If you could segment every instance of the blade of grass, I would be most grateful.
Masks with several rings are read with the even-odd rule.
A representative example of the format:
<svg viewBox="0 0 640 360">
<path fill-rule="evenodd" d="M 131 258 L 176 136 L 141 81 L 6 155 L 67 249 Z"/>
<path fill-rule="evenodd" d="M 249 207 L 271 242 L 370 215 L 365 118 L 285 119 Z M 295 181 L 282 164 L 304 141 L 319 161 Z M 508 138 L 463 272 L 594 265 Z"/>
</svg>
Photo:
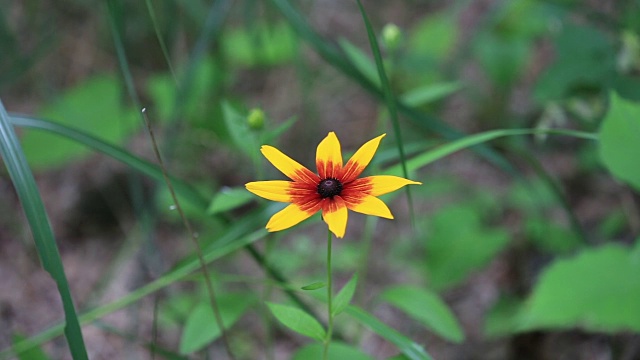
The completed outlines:
<svg viewBox="0 0 640 360">
<path fill-rule="evenodd" d="M 392 124 L 395 135 L 396 143 L 404 177 L 409 178 L 406 163 L 406 158 L 398 118 L 396 102 L 385 70 L 383 61 L 375 34 L 369 20 L 365 10 L 360 0 L 356 0 L 365 25 L 370 45 L 375 61 L 385 101 L 389 112 L 389 116 Z M 409 208 L 411 223 L 415 225 L 415 218 L 413 208 L 413 203 L 409 186 L 405 188 Z"/>
<path fill-rule="evenodd" d="M 15 126 L 30 128 L 45 131 L 59 135 L 68 139 L 74 141 L 107 155 L 158 181 L 163 181 L 162 171 L 157 166 L 150 162 L 139 158 L 120 148 L 110 144 L 96 137 L 64 125 L 42 119 L 21 115 L 11 114 L 10 119 L 11 123 Z M 191 186 L 175 177 L 170 178 L 177 192 L 184 198 L 200 208 L 204 211 L 209 204 L 208 200 Z"/>
<path fill-rule="evenodd" d="M 30 226 L 38 254 L 44 268 L 51 276 L 56 283 L 62 302 L 65 315 L 65 324 L 64 331 L 71 354 L 74 359 L 88 359 L 83 337 L 75 307 L 53 232 L 49 224 L 49 220 L 32 173 L 27 163 L 26 159 L 12 125 L 8 114 L 0 100 L 0 152 L 16 190 L 22 206 Z"/>
<path fill-rule="evenodd" d="M 501 137 L 540 134 L 562 135 L 575 137 L 590 140 L 597 140 L 597 134 L 578 131 L 555 129 L 501 129 L 499 130 L 494 130 L 471 135 L 465 137 L 440 146 L 432 150 L 427 151 L 407 161 L 407 169 L 411 172 L 415 171 L 433 162 L 458 151 L 478 145 Z M 400 164 L 387 169 L 386 173 L 390 174 L 399 175 L 403 173 Z"/>
<path fill-rule="evenodd" d="M 176 74 L 173 67 L 164 39 L 162 37 L 159 25 L 156 17 L 154 8 L 150 0 L 145 0 L 146 7 L 153 25 L 156 36 L 160 47 L 164 57 L 173 79 L 176 84 L 177 80 Z"/>
<path fill-rule="evenodd" d="M 214 318 L 221 332 L 221 338 L 228 355 L 231 359 L 235 359 L 218 304 L 216 292 L 212 284 L 212 278 L 204 261 L 202 249 L 188 219 L 186 217 L 169 176 L 168 171 L 163 160 L 145 109 L 142 109 L 142 119 L 146 126 L 149 135 L 156 159 L 162 171 L 163 179 L 168 189 L 175 207 L 189 236 L 192 241 L 195 251 L 201 264 L 201 269 L 204 279 L 212 310 L 214 314 Z M 117 0 L 109 0 L 107 3 L 108 7 L 109 21 L 120 67 L 131 99 L 137 109 L 141 108 L 140 100 L 133 83 L 133 78 L 129 68 L 124 46 L 122 42 L 119 29 L 116 23 L 118 14 L 116 10 Z"/>
<path fill-rule="evenodd" d="M 269 0 L 279 10 L 282 15 L 296 31 L 300 37 L 306 41 L 324 60 L 350 78 L 354 80 L 364 89 L 379 99 L 384 99 L 384 95 L 381 90 L 356 68 L 338 48 L 318 35 L 304 18 L 291 4 L 289 0 Z M 449 140 L 454 140 L 467 135 L 451 127 L 434 117 L 419 111 L 403 103 L 395 98 L 396 105 L 400 113 L 404 114 L 415 125 L 423 131 L 435 133 Z M 518 171 L 501 155 L 491 148 L 485 145 L 481 145 L 473 149 L 490 162 L 515 177 L 519 177 Z"/>
<path fill-rule="evenodd" d="M 107 143 L 102 140 L 72 128 L 45 120 L 12 114 L 9 118 L 11 125 L 47 131 L 62 136 L 105 154 L 158 181 L 163 181 L 162 171 L 155 165 L 139 158 L 122 149 Z M 232 246 L 238 239 L 246 235 L 248 229 L 255 228 L 257 223 L 245 222 L 244 219 L 252 219 L 251 214 L 238 222 L 231 222 L 232 226 L 211 247 L 204 250 L 206 262 L 214 259 L 209 260 L 209 256 L 219 248 Z M 171 178 L 176 192 L 196 205 L 204 212 L 209 204 L 208 200 L 186 183 L 176 178 Z M 260 251 L 250 242 L 244 247 L 250 254 L 264 269 L 267 274 L 275 279 L 280 283 L 290 284 L 287 278 L 265 261 Z M 37 342 L 31 342 L 34 338 L 28 340 L 17 349 L 30 349 L 35 344 L 40 344 L 60 334 L 61 327 L 56 331 L 45 331 L 36 337 Z M 292 289 L 294 287 L 284 287 L 285 294 L 301 308 L 305 309 L 311 314 L 320 319 L 305 301 L 300 298 Z M 0 353 L 0 358 L 12 351 L 10 349 Z M 267 219 L 260 218 L 259 223 L 263 224 Z M 256 216 L 265 216 L 261 210 Z"/>
<path fill-rule="evenodd" d="M 183 279 L 200 268 L 200 262 L 196 259 L 192 259 L 167 273 L 150 283 L 135 290 L 123 297 L 110 303 L 86 312 L 79 316 L 80 323 L 87 324 L 128 306 L 153 293 Z M 230 240 L 226 239 L 226 233 L 221 239 L 227 244 L 216 247 L 205 253 L 204 257 L 207 263 L 211 262 L 240 249 L 264 237 L 267 233 L 265 229 L 261 229 Z M 0 352 L 0 358 L 8 358 L 10 355 L 19 354 L 53 339 L 60 335 L 63 330 L 63 324 L 52 326 L 52 327 L 30 338 L 15 344 L 11 347 Z M 248 221 L 239 221 L 234 227 L 251 228 L 250 223 L 256 221 L 254 217 Z M 234 228 L 227 233 L 235 232 Z"/>
</svg>

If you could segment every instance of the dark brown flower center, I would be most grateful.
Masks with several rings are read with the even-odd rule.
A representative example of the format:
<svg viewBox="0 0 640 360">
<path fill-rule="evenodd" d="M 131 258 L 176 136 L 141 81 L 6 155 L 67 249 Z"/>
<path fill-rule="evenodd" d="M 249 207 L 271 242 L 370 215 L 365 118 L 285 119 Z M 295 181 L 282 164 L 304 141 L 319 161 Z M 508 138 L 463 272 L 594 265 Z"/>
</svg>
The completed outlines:
<svg viewBox="0 0 640 360">
<path fill-rule="evenodd" d="M 322 180 L 321 180 L 317 187 L 317 191 L 321 196 L 323 198 L 330 198 L 341 193 L 343 187 L 340 181 L 334 178 L 327 178 Z"/>
</svg>

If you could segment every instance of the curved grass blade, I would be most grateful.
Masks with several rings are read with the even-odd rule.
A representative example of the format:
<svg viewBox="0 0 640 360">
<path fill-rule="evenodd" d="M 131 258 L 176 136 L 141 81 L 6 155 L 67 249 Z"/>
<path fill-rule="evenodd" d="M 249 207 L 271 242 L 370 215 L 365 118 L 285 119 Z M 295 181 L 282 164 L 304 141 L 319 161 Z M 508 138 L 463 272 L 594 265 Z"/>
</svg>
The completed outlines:
<svg viewBox="0 0 640 360">
<path fill-rule="evenodd" d="M 161 171 L 155 164 L 139 158 L 120 148 L 105 142 L 98 138 L 78 130 L 53 122 L 41 119 L 31 117 L 11 114 L 9 121 L 16 126 L 31 128 L 50 132 L 64 137 L 82 144 L 111 157 L 128 165 L 140 172 L 158 181 L 163 181 L 163 176 Z M 208 205 L 208 200 L 187 184 L 177 178 L 171 177 L 173 183 L 176 190 L 181 196 L 199 207 L 204 211 Z"/>
<path fill-rule="evenodd" d="M 415 157 L 407 161 L 407 168 L 409 172 L 415 171 L 437 160 L 461 150 L 479 145 L 484 143 L 501 137 L 540 134 L 565 135 L 590 140 L 597 140 L 598 138 L 596 134 L 578 131 L 569 130 L 547 129 L 502 129 L 489 131 L 467 136 L 438 147 Z M 402 169 L 399 164 L 388 169 L 385 173 L 396 175 L 402 175 Z"/>
<path fill-rule="evenodd" d="M 47 131 L 65 137 L 105 154 L 158 181 L 163 181 L 162 171 L 155 165 L 139 158 L 126 151 L 85 133 L 63 125 L 40 119 L 17 115 L 7 117 L 12 125 Z M 233 224 L 211 247 L 204 250 L 205 262 L 209 263 L 217 258 L 244 247 L 250 254 L 264 269 L 267 274 L 279 283 L 288 284 L 289 282 L 283 275 L 265 261 L 262 253 L 251 244 L 261 237 L 247 239 L 247 229 L 255 228 L 255 224 L 265 222 L 263 211 L 259 210 L 253 215 L 246 216 L 240 221 Z M 182 267 L 166 274 L 170 280 L 162 280 L 164 277 L 135 291 L 122 299 L 82 315 L 80 319 L 82 323 L 87 323 L 124 307 L 153 292 L 158 290 L 187 275 L 198 266 L 195 259 L 182 265 L 189 271 L 185 273 L 181 272 L 174 277 L 173 272 L 179 271 Z M 14 353 L 20 353 L 54 338 L 62 333 L 63 326 L 59 325 L 15 345 L 7 350 L 0 352 L 0 359 Z M 173 185 L 178 194 L 201 208 L 204 213 L 209 201 L 187 184 L 176 178 L 172 178 Z M 297 294 L 285 286 L 285 294 L 301 308 L 313 315 L 318 319 L 320 318 Z"/>
<path fill-rule="evenodd" d="M 195 258 L 168 272 L 152 282 L 137 289 L 123 297 L 110 303 L 86 312 L 79 316 L 80 323 L 87 324 L 128 306 L 151 294 L 168 286 L 186 277 L 201 267 L 199 260 Z M 236 231 L 235 227 L 251 228 L 246 221 L 240 221 L 229 232 L 222 236 L 221 241 L 224 241 L 224 245 L 213 248 L 204 254 L 205 261 L 209 263 L 240 249 L 262 238 L 267 234 L 266 230 L 262 229 L 236 238 L 228 239 L 226 235 Z M 13 354 L 19 354 L 53 339 L 62 334 L 63 329 L 63 325 L 61 324 L 52 327 L 26 340 L 17 343 L 12 346 L 0 352 L 0 358 L 6 358 Z M 250 221 L 256 221 L 253 217 Z"/>
<path fill-rule="evenodd" d="M 88 359 L 83 337 L 69 286 L 51 226 L 34 178 L 10 121 L 10 118 L 0 100 L 0 152 L 16 190 L 32 232 L 38 254 L 44 268 L 56 282 L 63 305 L 65 316 L 65 324 L 64 331 L 73 359 Z"/>
<path fill-rule="evenodd" d="M 346 313 L 385 339 L 397 346 L 400 351 L 408 358 L 414 360 L 432 360 L 432 357 L 425 351 L 423 347 L 382 322 L 372 315 L 361 309 L 355 306 L 349 305 L 344 312 Z"/>
<path fill-rule="evenodd" d="M 383 61 L 376 37 L 365 10 L 360 0 L 356 0 L 365 25 L 370 45 L 375 61 L 385 102 L 389 111 L 389 115 L 395 135 L 395 138 L 404 178 L 409 178 L 406 163 L 406 159 L 398 117 L 396 102 L 385 70 Z M 415 225 L 415 218 L 413 208 L 413 203 L 410 188 L 405 187 L 410 215 L 411 223 Z"/>
<path fill-rule="evenodd" d="M 328 63 L 358 83 L 364 89 L 379 99 L 385 99 L 382 91 L 350 62 L 346 56 L 328 42 L 322 39 L 309 25 L 302 16 L 291 4 L 288 0 L 271 0 L 272 3 L 302 38 L 309 43 L 314 50 Z M 406 116 L 418 127 L 424 131 L 433 132 L 451 141 L 467 135 L 444 123 L 438 119 L 415 109 L 394 98 L 398 111 Z M 519 173 L 504 157 L 488 146 L 481 145 L 474 149 L 486 159 L 509 174 L 518 177 Z"/>
</svg>

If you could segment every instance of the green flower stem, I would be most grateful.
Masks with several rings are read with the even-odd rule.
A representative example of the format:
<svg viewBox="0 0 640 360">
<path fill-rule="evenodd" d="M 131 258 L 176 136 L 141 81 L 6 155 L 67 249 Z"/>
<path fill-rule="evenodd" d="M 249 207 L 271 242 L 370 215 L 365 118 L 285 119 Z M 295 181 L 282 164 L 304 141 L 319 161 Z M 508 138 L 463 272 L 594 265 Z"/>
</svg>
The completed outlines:
<svg viewBox="0 0 640 360">
<path fill-rule="evenodd" d="M 332 305 L 333 301 L 332 290 L 332 267 L 331 263 L 332 243 L 332 234 L 330 230 L 328 230 L 327 247 L 327 293 L 328 315 L 328 327 L 324 343 L 323 360 L 328 360 L 328 352 L 329 346 L 331 342 L 333 329 L 333 320 Z"/>
</svg>

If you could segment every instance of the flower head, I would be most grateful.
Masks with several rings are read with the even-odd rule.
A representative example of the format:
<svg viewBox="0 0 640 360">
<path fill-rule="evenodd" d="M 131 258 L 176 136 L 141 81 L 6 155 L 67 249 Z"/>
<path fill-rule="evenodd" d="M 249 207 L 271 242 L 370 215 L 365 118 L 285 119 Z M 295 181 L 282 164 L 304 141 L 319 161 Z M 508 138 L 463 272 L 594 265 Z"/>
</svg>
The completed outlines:
<svg viewBox="0 0 640 360">
<path fill-rule="evenodd" d="M 262 154 L 279 170 L 292 181 L 277 180 L 252 182 L 245 184 L 248 191 L 269 200 L 290 203 L 287 207 L 272 216 L 266 226 L 267 230 L 271 232 L 290 228 L 320 211 L 331 232 L 341 239 L 345 234 L 348 217 L 347 209 L 364 214 L 394 219 L 387 205 L 376 197 L 396 190 L 406 185 L 422 183 L 395 176 L 381 175 L 358 178 L 372 159 L 384 134 L 369 141 L 359 148 L 353 156 L 343 165 L 340 143 L 334 132 L 330 132 L 320 143 L 317 148 L 316 159 L 317 175 L 272 146 L 264 145 L 261 149 Z"/>
</svg>

